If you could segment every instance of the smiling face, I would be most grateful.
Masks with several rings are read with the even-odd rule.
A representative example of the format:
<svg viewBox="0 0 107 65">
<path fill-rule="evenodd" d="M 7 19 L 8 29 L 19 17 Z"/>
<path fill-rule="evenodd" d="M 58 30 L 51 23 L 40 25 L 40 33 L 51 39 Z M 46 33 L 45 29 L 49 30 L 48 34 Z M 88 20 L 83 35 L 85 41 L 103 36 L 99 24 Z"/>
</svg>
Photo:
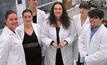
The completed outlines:
<svg viewBox="0 0 107 65">
<path fill-rule="evenodd" d="M 16 28 L 18 24 L 18 19 L 16 13 L 12 13 L 8 15 L 6 21 L 6 25 L 10 30 L 14 31 Z"/>
<path fill-rule="evenodd" d="M 62 6 L 60 4 L 56 4 L 54 7 L 54 14 L 56 18 L 60 18 L 62 15 Z"/>
</svg>

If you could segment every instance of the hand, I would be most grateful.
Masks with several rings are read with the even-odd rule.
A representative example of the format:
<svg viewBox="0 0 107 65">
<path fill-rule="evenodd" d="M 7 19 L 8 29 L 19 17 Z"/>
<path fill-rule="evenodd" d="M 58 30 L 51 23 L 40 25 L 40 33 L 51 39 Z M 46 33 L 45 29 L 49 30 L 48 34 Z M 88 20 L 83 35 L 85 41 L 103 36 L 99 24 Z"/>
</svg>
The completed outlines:
<svg viewBox="0 0 107 65">
<path fill-rule="evenodd" d="M 58 48 L 58 47 L 57 43 L 52 43 L 52 47 L 57 48 Z"/>
<path fill-rule="evenodd" d="M 64 41 L 59 44 L 59 48 L 63 48 L 67 46 L 67 43 Z"/>
</svg>

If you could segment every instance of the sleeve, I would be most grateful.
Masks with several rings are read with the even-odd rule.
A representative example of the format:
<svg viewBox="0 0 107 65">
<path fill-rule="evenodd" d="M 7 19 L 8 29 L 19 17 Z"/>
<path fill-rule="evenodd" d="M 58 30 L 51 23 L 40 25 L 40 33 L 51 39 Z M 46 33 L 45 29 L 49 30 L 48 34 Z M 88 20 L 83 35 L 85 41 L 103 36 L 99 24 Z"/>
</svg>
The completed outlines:
<svg viewBox="0 0 107 65">
<path fill-rule="evenodd" d="M 41 33 L 41 28 L 39 24 L 37 24 L 33 23 L 34 29 L 35 31 L 37 29 L 38 30 L 38 34 L 39 36 L 38 41 L 41 47 L 43 47 L 43 45 L 41 39 L 41 35 L 40 37 Z M 34 24 L 35 24 L 35 25 L 34 26 Z"/>
<path fill-rule="evenodd" d="M 41 13 L 39 14 L 41 14 L 40 17 L 41 20 L 39 20 L 39 24 L 42 26 L 43 26 L 43 22 L 47 21 L 46 20 L 46 16 L 47 17 L 44 11 L 40 10 Z"/>
<path fill-rule="evenodd" d="M 46 25 L 46 21 L 41 29 L 41 40 L 44 46 L 50 47 L 51 43 L 53 40 L 49 37 L 49 33 L 48 28 L 49 28 L 47 24 Z"/>
<path fill-rule="evenodd" d="M 81 34 L 78 38 L 78 47 L 80 55 L 80 57 L 84 57 L 86 54 L 85 45 L 84 41 L 86 40 L 84 39 L 85 35 L 83 34 Z"/>
<path fill-rule="evenodd" d="M 77 31 L 74 23 L 72 21 L 71 23 L 69 36 L 65 39 L 68 43 L 68 45 L 72 45 L 72 44 L 78 37 Z"/>
<path fill-rule="evenodd" d="M 6 65 L 8 57 L 9 51 L 9 50 L 10 46 L 9 48 L 10 44 L 9 46 L 10 40 L 6 40 L 0 39 L 0 65 Z"/>
<path fill-rule="evenodd" d="M 72 45 L 73 51 L 73 56 L 75 61 L 77 61 L 78 57 L 78 44 L 77 39 L 78 41 L 78 36 L 76 28 L 73 20 L 72 21 L 70 29 L 70 32 L 69 36 L 65 39 L 68 43 L 68 45 Z"/>
<path fill-rule="evenodd" d="M 86 64 L 93 65 L 91 64 L 95 65 L 99 64 L 105 62 L 103 63 L 107 62 L 107 35 L 106 35 L 102 38 L 101 39 L 101 43 L 99 48 L 98 51 L 91 55 L 85 57 Z"/>
</svg>

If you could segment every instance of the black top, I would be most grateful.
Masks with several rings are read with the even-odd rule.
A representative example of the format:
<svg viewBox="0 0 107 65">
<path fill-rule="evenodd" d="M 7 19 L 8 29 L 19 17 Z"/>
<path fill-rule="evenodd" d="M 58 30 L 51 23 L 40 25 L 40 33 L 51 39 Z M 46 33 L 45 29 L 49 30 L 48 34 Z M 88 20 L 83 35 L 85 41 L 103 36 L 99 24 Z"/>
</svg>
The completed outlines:
<svg viewBox="0 0 107 65">
<path fill-rule="evenodd" d="M 25 33 L 23 41 L 23 45 L 26 59 L 26 64 L 29 65 L 43 65 L 41 64 L 42 62 L 42 57 L 41 48 L 38 42 L 38 39 L 34 31 L 33 31 L 32 35 L 28 35 L 25 31 Z M 36 44 L 32 47 L 29 47 L 31 44 L 33 43 Z M 29 48 L 26 47 L 26 44 L 28 46 Z"/>
<path fill-rule="evenodd" d="M 36 15 L 34 16 L 33 17 L 33 23 L 37 23 L 37 15 Z"/>
<path fill-rule="evenodd" d="M 57 39 L 57 44 L 59 44 L 60 43 L 59 34 L 60 27 L 56 27 L 56 31 Z"/>
<path fill-rule="evenodd" d="M 23 44 L 28 44 L 34 42 L 38 43 L 38 40 L 36 35 L 34 31 L 33 31 L 32 35 L 28 35 L 25 31 L 24 39 L 23 40 Z"/>
<path fill-rule="evenodd" d="M 55 65 L 64 65 L 63 62 L 62 58 L 61 49 L 59 48 L 57 48 L 56 57 L 56 61 Z M 59 32 L 60 31 L 60 27 L 56 27 L 56 32 L 57 40 L 57 44 L 59 44 L 60 43 Z"/>
</svg>

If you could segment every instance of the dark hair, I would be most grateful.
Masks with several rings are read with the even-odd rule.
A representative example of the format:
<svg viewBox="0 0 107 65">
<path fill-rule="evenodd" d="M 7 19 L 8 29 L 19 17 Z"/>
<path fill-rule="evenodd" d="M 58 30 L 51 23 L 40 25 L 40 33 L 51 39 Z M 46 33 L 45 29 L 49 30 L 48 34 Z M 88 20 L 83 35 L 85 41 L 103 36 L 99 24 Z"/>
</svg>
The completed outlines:
<svg viewBox="0 0 107 65">
<path fill-rule="evenodd" d="M 8 10 L 5 15 L 5 20 L 7 20 L 8 16 L 13 13 L 16 14 L 18 14 L 16 12 L 12 10 Z"/>
<path fill-rule="evenodd" d="M 97 9 L 94 9 L 90 11 L 89 10 L 88 15 L 91 19 L 92 18 L 97 17 L 95 18 L 100 18 L 100 19 L 104 18 L 104 12 L 101 10 Z"/>
<path fill-rule="evenodd" d="M 79 8 L 90 9 L 91 7 L 90 3 L 87 1 L 82 1 L 79 6 Z"/>
<path fill-rule="evenodd" d="M 57 25 L 56 22 L 56 18 L 54 14 L 54 7 L 57 3 L 58 4 L 62 6 L 62 13 L 61 20 L 62 26 L 66 29 L 68 29 L 70 26 L 70 18 L 69 18 L 65 8 L 61 2 L 55 2 L 52 7 L 50 11 L 50 15 L 48 19 L 49 19 L 50 26 L 51 25 L 57 26 L 55 25 Z"/>
<path fill-rule="evenodd" d="M 28 12 L 31 13 L 32 17 L 33 15 L 33 14 L 31 10 L 29 9 L 25 9 L 22 13 L 22 17 L 25 15 L 23 14 Z"/>
</svg>

